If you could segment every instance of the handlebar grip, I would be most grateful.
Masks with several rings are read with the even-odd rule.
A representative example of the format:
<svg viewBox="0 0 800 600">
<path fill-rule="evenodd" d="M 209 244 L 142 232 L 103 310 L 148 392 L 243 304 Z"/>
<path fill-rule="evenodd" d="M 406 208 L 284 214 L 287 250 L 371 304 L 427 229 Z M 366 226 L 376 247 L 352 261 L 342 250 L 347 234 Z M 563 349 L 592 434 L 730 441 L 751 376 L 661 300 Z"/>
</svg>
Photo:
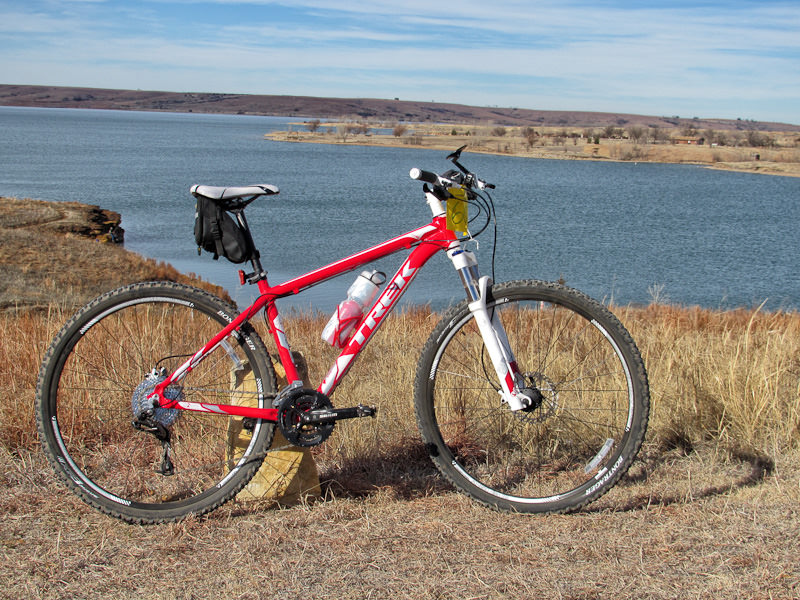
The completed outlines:
<svg viewBox="0 0 800 600">
<path fill-rule="evenodd" d="M 409 173 L 409 175 L 412 179 L 419 180 L 429 183 L 434 184 L 438 184 L 439 180 L 439 176 L 432 172 L 426 171 L 416 168 L 412 168 Z"/>
</svg>

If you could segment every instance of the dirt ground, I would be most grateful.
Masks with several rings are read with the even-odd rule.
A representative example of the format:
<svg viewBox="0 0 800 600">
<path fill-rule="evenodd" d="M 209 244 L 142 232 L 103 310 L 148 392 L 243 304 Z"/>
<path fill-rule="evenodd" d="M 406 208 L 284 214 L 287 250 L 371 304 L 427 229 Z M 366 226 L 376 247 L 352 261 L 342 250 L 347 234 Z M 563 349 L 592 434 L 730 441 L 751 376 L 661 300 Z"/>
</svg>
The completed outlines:
<svg viewBox="0 0 800 600">
<path fill-rule="evenodd" d="M 2 598 L 281 598 L 349 599 L 380 598 L 436 599 L 493 598 L 776 598 L 800 598 L 799 538 L 800 480 L 796 457 L 788 457 L 772 467 L 751 458 L 723 462 L 709 453 L 644 455 L 621 484 L 596 503 L 578 514 L 534 517 L 493 512 L 446 488 L 433 468 L 410 468 L 401 451 L 367 475 L 339 470 L 326 474 L 328 499 L 309 506 L 280 509 L 258 504 L 231 504 L 205 517 L 176 524 L 141 527 L 128 525 L 92 511 L 59 485 L 39 452 L 14 456 L 4 451 L 0 497 L 0 577 Z"/>
</svg>

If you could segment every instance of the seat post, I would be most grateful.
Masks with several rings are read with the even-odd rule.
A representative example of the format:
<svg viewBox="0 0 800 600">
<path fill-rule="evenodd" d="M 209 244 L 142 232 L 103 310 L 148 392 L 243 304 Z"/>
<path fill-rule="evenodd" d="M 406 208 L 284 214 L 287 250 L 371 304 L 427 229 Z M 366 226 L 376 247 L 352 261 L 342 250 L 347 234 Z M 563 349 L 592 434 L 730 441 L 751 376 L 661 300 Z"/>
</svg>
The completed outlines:
<svg viewBox="0 0 800 600">
<path fill-rule="evenodd" d="M 267 274 L 260 261 L 260 253 L 256 247 L 247 221 L 244 212 L 244 207 L 232 210 L 236 218 L 242 228 L 245 235 L 246 241 L 252 251 L 250 261 L 254 271 L 250 274 L 243 275 L 248 283 L 254 284 L 261 280 L 266 278 Z"/>
</svg>

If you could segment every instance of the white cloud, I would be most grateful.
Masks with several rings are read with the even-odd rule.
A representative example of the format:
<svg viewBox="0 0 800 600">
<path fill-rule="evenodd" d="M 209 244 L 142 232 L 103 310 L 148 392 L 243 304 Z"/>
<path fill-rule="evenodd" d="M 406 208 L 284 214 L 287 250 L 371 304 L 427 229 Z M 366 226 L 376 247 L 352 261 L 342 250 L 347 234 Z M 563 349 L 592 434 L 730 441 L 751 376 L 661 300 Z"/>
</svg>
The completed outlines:
<svg viewBox="0 0 800 600">
<path fill-rule="evenodd" d="M 146 1 L 133 4 L 34 1 L 25 8 L 4 9 L 0 0 L 0 81 L 110 85 L 198 91 L 218 91 L 391 97 L 398 96 L 472 103 L 540 107 L 615 110 L 667 114 L 671 105 L 696 106 L 700 116 L 733 116 L 800 121 L 797 109 L 800 99 L 800 8 L 788 2 L 733 2 L 718 6 L 661 4 L 624 8 L 583 1 L 552 2 L 467 0 L 457 3 L 381 0 L 360 5 L 344 0 L 306 0 L 287 2 L 218 0 L 214 2 Z M 758 110 L 776 114 L 753 114 Z"/>
<path fill-rule="evenodd" d="M 63 31 L 65 24 L 63 19 L 45 13 L 37 12 L 0 12 L 0 33 L 5 34 L 19 35 L 42 34 L 54 34 Z"/>
</svg>

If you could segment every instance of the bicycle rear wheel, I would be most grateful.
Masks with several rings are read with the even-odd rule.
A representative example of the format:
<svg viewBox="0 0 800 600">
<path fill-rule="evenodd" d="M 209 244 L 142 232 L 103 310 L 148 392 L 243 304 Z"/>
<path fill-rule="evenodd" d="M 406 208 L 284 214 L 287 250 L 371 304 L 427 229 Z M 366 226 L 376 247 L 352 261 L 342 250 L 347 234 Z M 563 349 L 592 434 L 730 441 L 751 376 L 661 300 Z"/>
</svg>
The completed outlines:
<svg viewBox="0 0 800 600">
<path fill-rule="evenodd" d="M 629 468 L 644 439 L 649 409 L 648 383 L 642 359 L 627 330 L 605 307 L 581 293 L 557 284 L 534 281 L 518 281 L 492 286 L 486 306 L 502 323 L 528 388 L 536 390 L 534 407 L 513 413 L 500 399 L 500 386 L 475 322 L 464 301 L 446 313 L 427 341 L 418 366 L 415 384 L 415 407 L 419 428 L 435 465 L 455 486 L 482 503 L 498 509 L 522 512 L 566 512 L 580 508 L 609 490 Z"/>
<path fill-rule="evenodd" d="M 130 522 L 149 523 L 176 520 L 191 514 L 204 514 L 230 499 L 252 478 L 272 440 L 274 424 L 255 419 L 253 427 L 242 428 L 242 420 L 215 413 L 156 408 L 153 418 L 161 432 L 148 432 L 134 427 L 134 415 L 156 383 L 197 352 L 237 315 L 234 307 L 201 290 L 173 283 L 153 282 L 128 286 L 105 294 L 80 310 L 57 335 L 43 359 L 37 387 L 37 422 L 44 451 L 62 480 L 87 503 L 102 511 Z M 167 396 L 197 403 L 234 404 L 267 407 L 276 385 L 274 372 L 264 345 L 248 324 L 220 343 L 202 362 L 194 366 L 178 385 L 169 387 Z"/>
</svg>

